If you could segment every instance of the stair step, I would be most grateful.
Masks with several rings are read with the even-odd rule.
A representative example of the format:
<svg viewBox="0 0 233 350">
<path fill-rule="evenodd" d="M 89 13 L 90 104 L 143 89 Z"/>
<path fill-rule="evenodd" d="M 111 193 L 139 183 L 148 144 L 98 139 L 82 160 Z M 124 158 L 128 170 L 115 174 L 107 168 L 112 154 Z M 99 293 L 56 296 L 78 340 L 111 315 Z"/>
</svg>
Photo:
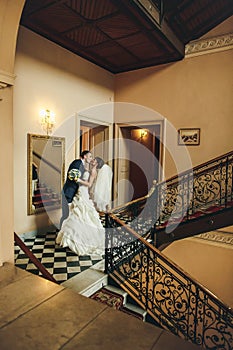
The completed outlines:
<svg viewBox="0 0 233 350">
<path fill-rule="evenodd" d="M 57 205 L 61 202 L 60 201 L 56 199 L 48 199 L 46 200 L 33 202 L 33 205 L 37 208 L 43 207 L 44 205 L 48 206 Z"/>
<path fill-rule="evenodd" d="M 126 303 L 129 304 L 136 306 L 138 306 L 138 302 L 137 304 L 136 300 L 135 300 L 130 296 L 132 295 L 127 294 L 127 298 Z"/>
<path fill-rule="evenodd" d="M 107 285 L 103 287 L 108 290 L 109 290 L 109 291 L 117 294 L 122 296 L 123 298 L 123 304 L 125 305 L 127 298 L 127 294 L 128 296 L 127 292 L 126 292 L 120 288 L 118 288 L 114 286 L 110 285 Z"/>
<path fill-rule="evenodd" d="M 140 307 L 137 303 L 129 294 L 119 287 L 116 286 L 111 284 L 107 284 L 109 285 L 105 285 L 104 288 L 123 297 L 123 304 L 122 311 L 127 312 L 127 310 L 129 314 L 136 314 L 134 315 L 144 321 L 146 320 L 147 311 Z M 111 280 L 110 283 L 112 282 Z"/>
<path fill-rule="evenodd" d="M 140 315 L 141 316 L 143 321 L 145 321 L 147 313 L 147 311 L 143 309 L 139 306 L 134 305 L 129 303 L 125 303 L 127 304 L 124 304 L 124 308 L 129 310 L 136 314 Z"/>
</svg>

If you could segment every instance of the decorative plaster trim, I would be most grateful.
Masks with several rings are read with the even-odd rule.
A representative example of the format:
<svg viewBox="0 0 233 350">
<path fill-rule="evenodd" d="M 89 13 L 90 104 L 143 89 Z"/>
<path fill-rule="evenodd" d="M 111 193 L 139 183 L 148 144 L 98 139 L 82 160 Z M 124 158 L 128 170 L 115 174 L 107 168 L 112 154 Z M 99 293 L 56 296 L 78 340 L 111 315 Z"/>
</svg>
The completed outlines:
<svg viewBox="0 0 233 350">
<path fill-rule="evenodd" d="M 0 89 L 5 87 L 14 85 L 15 78 L 16 76 L 14 74 L 1 70 L 0 71 Z"/>
<path fill-rule="evenodd" d="M 211 231 L 213 232 L 208 232 L 200 234 L 195 236 L 195 238 L 199 238 L 213 242 L 220 244 L 226 244 L 232 246 L 233 249 L 233 234 L 221 233 L 217 231 Z"/>
<path fill-rule="evenodd" d="M 228 50 L 233 49 L 233 33 L 232 33 L 227 34 L 216 37 L 199 40 L 196 40 L 191 42 L 185 46 L 185 58 L 202 55 L 215 52 Z"/>
</svg>

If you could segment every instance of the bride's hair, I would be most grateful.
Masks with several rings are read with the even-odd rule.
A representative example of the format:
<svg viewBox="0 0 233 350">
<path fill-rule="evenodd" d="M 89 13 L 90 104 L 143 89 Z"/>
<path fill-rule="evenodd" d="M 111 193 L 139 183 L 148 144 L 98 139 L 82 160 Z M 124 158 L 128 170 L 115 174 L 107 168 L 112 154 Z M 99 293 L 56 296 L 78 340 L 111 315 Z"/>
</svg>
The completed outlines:
<svg viewBox="0 0 233 350">
<path fill-rule="evenodd" d="M 98 164 L 97 167 L 97 169 L 101 169 L 103 167 L 104 163 L 105 163 L 103 159 L 99 157 L 95 157 L 96 160 Z"/>
</svg>

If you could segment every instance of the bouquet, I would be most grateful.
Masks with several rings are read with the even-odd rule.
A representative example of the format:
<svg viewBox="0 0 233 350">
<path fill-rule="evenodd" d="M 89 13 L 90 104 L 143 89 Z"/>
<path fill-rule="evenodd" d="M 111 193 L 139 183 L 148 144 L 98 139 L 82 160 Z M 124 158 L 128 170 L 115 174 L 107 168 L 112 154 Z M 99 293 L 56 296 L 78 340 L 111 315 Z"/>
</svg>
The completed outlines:
<svg viewBox="0 0 233 350">
<path fill-rule="evenodd" d="M 78 180 L 81 176 L 81 173 L 79 169 L 71 169 L 68 173 L 68 178 L 73 181 L 78 182 Z"/>
</svg>

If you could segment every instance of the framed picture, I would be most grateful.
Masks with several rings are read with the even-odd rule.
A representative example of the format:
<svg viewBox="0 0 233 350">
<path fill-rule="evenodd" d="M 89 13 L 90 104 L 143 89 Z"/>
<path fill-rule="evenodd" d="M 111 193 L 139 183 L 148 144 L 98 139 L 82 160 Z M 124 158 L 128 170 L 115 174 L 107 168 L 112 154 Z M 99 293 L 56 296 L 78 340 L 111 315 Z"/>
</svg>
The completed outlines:
<svg viewBox="0 0 233 350">
<path fill-rule="evenodd" d="M 178 130 L 178 145 L 188 145 L 192 146 L 199 145 L 200 143 L 200 128 L 182 128 Z"/>
<path fill-rule="evenodd" d="M 55 147 L 61 147 L 62 145 L 62 141 L 59 139 L 53 139 L 52 142 L 52 146 Z"/>
</svg>

